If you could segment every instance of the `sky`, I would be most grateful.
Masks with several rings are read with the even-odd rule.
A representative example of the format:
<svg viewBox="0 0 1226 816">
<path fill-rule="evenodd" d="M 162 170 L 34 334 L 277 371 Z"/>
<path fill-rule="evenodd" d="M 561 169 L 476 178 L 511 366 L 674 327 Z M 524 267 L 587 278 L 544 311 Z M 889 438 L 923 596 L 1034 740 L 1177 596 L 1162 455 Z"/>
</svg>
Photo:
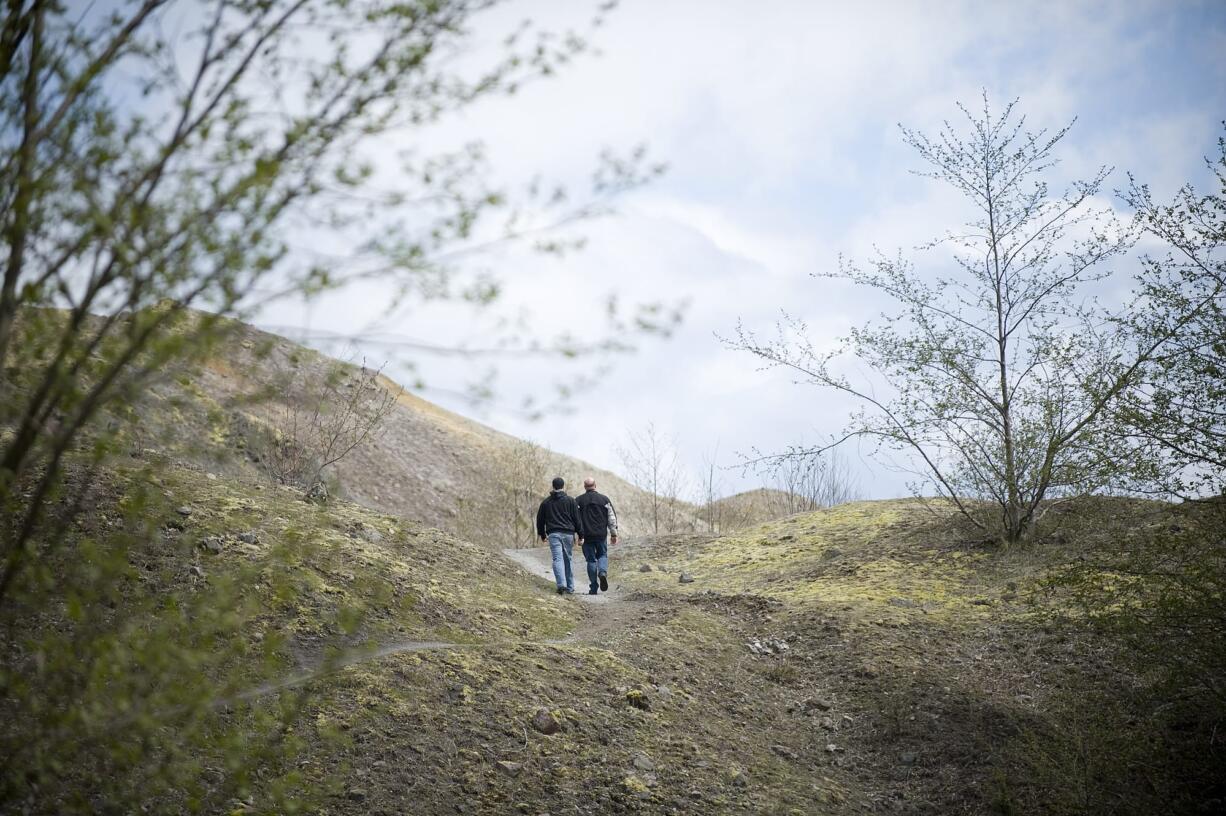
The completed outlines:
<svg viewBox="0 0 1226 816">
<path fill-rule="evenodd" d="M 875 249 L 905 252 L 965 220 L 965 205 L 951 191 L 914 174 L 920 161 L 902 140 L 899 125 L 932 134 L 964 104 L 977 107 L 984 92 L 995 107 L 1016 98 L 1031 127 L 1057 128 L 1077 118 L 1061 147 L 1056 181 L 1085 177 L 1103 164 L 1115 168 L 1107 190 L 1124 187 L 1127 171 L 1150 184 L 1159 198 L 1204 177 L 1203 157 L 1213 151 L 1226 111 L 1226 2 L 839 2 L 624 0 L 592 38 L 598 51 L 508 99 L 491 100 L 424 133 L 395 134 L 379 149 L 432 148 L 480 139 L 487 146 L 491 177 L 512 185 L 535 176 L 581 186 L 603 148 L 624 150 L 641 143 L 669 169 L 656 181 L 617 200 L 616 213 L 570 229 L 586 239 L 585 249 L 553 259 L 514 246 L 495 249 L 477 262 L 504 281 L 504 297 L 484 312 L 457 305 L 415 304 L 386 316 L 387 284 L 369 283 L 303 303 L 286 301 L 264 309 L 256 324 L 336 353 L 387 365 L 387 373 L 405 383 L 422 378 L 427 398 L 508 433 L 619 471 L 627 435 L 651 423 L 674 443 L 696 480 L 704 459 L 717 458 L 723 493 L 754 487 L 762 480 L 735 467 L 742 456 L 825 439 L 842 429 L 852 403 L 760 366 L 720 341 L 742 323 L 768 332 L 782 309 L 806 319 L 818 344 L 829 344 L 876 314 L 880 304 L 844 283 L 812 278 L 837 267 L 839 257 L 864 258 Z M 533 337 L 608 335 L 605 303 L 611 293 L 622 303 L 685 304 L 685 319 L 668 339 L 635 336 L 636 353 L 574 360 L 434 357 L 379 343 L 341 340 L 378 333 L 442 344 L 480 344 L 508 314 L 522 319 Z M 477 53 L 522 16 L 549 27 L 584 23 L 591 6 L 558 0 L 508 4 L 477 26 Z M 846 453 L 864 498 L 906 495 L 908 476 L 851 445 Z M 593 382 L 537 420 L 521 409 L 526 394 L 552 404 L 553 384 Z M 475 406 L 459 392 L 496 366 L 493 398 Z"/>
</svg>

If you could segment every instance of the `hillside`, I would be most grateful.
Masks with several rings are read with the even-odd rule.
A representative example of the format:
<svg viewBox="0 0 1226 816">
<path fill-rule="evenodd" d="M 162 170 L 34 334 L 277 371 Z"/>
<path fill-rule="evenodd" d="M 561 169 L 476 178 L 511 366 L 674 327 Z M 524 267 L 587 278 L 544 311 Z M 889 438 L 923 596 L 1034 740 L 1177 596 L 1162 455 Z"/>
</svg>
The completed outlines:
<svg viewBox="0 0 1226 816">
<path fill-rule="evenodd" d="M 718 499 L 711 508 L 703 512 L 716 520 L 719 529 L 726 532 L 748 529 L 767 522 L 805 510 L 812 510 L 801 498 L 778 489 L 764 487 L 738 493 Z"/>
<path fill-rule="evenodd" d="M 493 548 L 533 543 L 528 517 L 549 488 L 548 480 L 556 475 L 564 476 L 573 495 L 587 475 L 596 478 L 600 489 L 614 500 L 628 535 L 643 529 L 648 495 L 611 472 L 568 456 L 545 450 L 437 406 L 384 378 L 383 385 L 399 396 L 377 433 L 329 470 L 341 496 L 367 506 L 453 532 Z M 351 372 L 356 369 L 279 337 L 239 324 L 234 335 L 213 353 L 202 368 L 154 390 L 148 412 L 153 423 L 164 423 L 172 442 L 156 441 L 220 473 L 255 478 L 260 472 L 257 449 L 251 440 L 252 425 L 278 430 L 281 384 L 323 378 L 336 368 Z M 682 511 L 683 525 L 696 526 L 692 510 Z M 204 429 L 202 434 L 181 435 L 183 426 Z M 491 527 L 491 521 L 507 520 L 505 525 Z"/>
<path fill-rule="evenodd" d="M 1221 739 L 1186 706 L 1154 708 L 1146 677 L 1128 666 L 1121 649 L 1084 628 L 1069 592 L 1050 593 L 1048 581 L 1069 567 L 1159 537 L 1165 547 L 1221 532 L 1216 509 L 1106 500 L 1065 508 L 1027 552 L 1002 552 L 974 538 L 945 510 L 908 501 L 862 502 L 784 519 L 728 536 L 674 535 L 620 545 L 612 553 L 612 591 L 593 599 L 560 597 L 537 575 L 548 568 L 541 550 L 515 550 L 529 572 L 462 539 L 344 501 L 313 504 L 299 491 L 142 455 L 106 472 L 79 523 L 47 554 L 46 568 L 92 606 L 19 606 L 4 627 L 11 705 L 18 690 L 40 717 L 0 717 L 8 767 L 2 799 L 25 813 L 125 811 L 135 801 L 151 812 L 390 814 L 616 813 L 1049 814 L 1190 812 L 1224 792 L 1210 766 Z M 16 746 L 53 744 L 53 766 Z M 1174 729 L 1153 710 L 1177 711 Z"/>
<path fill-rule="evenodd" d="M 860 502 L 793 516 L 725 537 L 682 536 L 656 544 L 651 569 L 626 577 L 637 592 L 666 594 L 706 608 L 734 609 L 753 635 L 742 663 L 777 689 L 774 712 L 758 691 L 746 700 L 758 726 L 776 728 L 785 756 L 853 791 L 844 806 L 816 812 L 989 813 L 1208 813 L 1223 799 L 1220 685 L 1226 653 L 1222 592 L 1226 584 L 1226 504 L 1179 504 L 1088 498 L 1052 509 L 1035 543 L 1013 552 L 980 541 L 947 506 L 910 500 Z"/>
<path fill-rule="evenodd" d="M 105 592 L 111 612 L 82 620 L 66 613 L 5 623 L 5 652 L 22 677 L 44 679 L 25 686 L 26 706 L 60 713 L 36 719 L 9 717 L 0 732 L 7 755 L 23 759 L 9 766 L 0 800 L 29 813 L 97 812 L 137 801 L 151 812 L 188 812 L 282 813 L 296 809 L 337 814 L 563 812 L 757 812 L 854 803 L 838 775 L 815 775 L 780 743 L 792 729 L 784 712 L 788 695 L 745 659 L 744 642 L 760 624 L 763 607 L 749 600 L 694 604 L 669 592 L 645 593 L 626 586 L 627 568 L 652 550 L 616 549 L 613 589 L 595 606 L 556 596 L 549 585 L 457 538 L 342 501 L 313 505 L 299 491 L 213 475 L 150 455 L 108 472 L 90 496 L 91 510 L 62 545 L 52 566 L 81 593 Z M 18 743 L 40 744 L 71 720 L 72 740 L 57 743 L 53 767 L 22 770 L 39 756 L 15 750 Z M 116 585 L 77 556 L 89 551 L 119 555 L 124 576 Z M 106 740 L 119 728 L 146 746 L 134 754 Z M 81 665 L 83 674 L 46 674 L 44 660 Z M 159 534 L 128 539 L 124 531 L 139 520 Z M 114 661 L 114 669 L 97 676 L 88 667 Z M 130 721 L 132 707 L 158 714 Z M 277 731 L 280 750 L 260 748 Z M 205 632 L 215 645 L 199 652 Z"/>
<path fill-rule="evenodd" d="M 323 504 L 262 474 L 258 433 L 278 418 L 265 399 L 284 376 L 331 370 L 326 358 L 246 328 L 201 371 L 167 379 L 151 390 L 124 454 L 93 470 L 84 451 L 73 456 L 68 489 L 51 514 L 65 522 L 36 543 L 38 561 L 1 611 L 0 813 L 184 813 L 469 814 L 542 813 L 1094 814 L 1211 813 L 1226 798 L 1221 755 L 1226 505 L 1219 501 L 1172 503 L 1091 497 L 1051 504 L 1033 541 L 1012 551 L 985 540 L 938 501 L 857 502 L 769 521 L 726 534 L 634 532 L 612 551 L 611 591 L 597 596 L 558 597 L 548 579 L 547 550 L 512 547 L 520 541 L 439 531 L 492 508 L 460 502 L 489 475 L 488 463 L 523 444 L 413 397 L 399 397 L 382 436 L 346 461 Z M 641 497 L 614 477 L 596 472 L 605 490 Z M 756 507 L 780 498 L 760 492 L 731 500 Z M 584 464 L 558 458 L 544 466 L 579 470 Z"/>
</svg>

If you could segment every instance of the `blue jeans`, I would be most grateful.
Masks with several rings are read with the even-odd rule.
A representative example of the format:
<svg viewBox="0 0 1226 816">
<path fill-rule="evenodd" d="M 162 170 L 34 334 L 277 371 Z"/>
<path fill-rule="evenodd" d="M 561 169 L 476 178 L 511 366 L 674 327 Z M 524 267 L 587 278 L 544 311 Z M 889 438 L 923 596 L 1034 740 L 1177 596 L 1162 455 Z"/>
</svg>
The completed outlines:
<svg viewBox="0 0 1226 816">
<path fill-rule="evenodd" d="M 583 554 L 585 559 L 591 590 L 597 590 L 598 585 L 597 581 L 599 575 L 608 575 L 608 554 L 607 536 L 602 536 L 598 538 L 586 538 L 582 546 Z"/>
<path fill-rule="evenodd" d="M 572 568 L 572 558 L 574 541 L 575 537 L 573 533 L 552 532 L 547 535 L 552 557 L 552 567 L 557 587 L 572 592 L 574 591 L 574 578 Z"/>
</svg>

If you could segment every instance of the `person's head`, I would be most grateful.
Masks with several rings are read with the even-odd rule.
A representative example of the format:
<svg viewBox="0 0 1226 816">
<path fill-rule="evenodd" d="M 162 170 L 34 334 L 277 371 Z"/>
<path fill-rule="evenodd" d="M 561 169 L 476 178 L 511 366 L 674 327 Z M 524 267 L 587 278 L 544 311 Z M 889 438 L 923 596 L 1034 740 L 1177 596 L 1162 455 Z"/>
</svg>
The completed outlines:
<svg viewBox="0 0 1226 816">
<path fill-rule="evenodd" d="M 586 477 L 583 484 L 586 491 L 590 491 L 595 490 L 596 484 L 595 479 L 591 477 Z"/>
<path fill-rule="evenodd" d="M 552 488 L 555 490 L 559 490 L 563 489 L 565 485 L 565 480 L 559 476 L 552 479 Z"/>
</svg>

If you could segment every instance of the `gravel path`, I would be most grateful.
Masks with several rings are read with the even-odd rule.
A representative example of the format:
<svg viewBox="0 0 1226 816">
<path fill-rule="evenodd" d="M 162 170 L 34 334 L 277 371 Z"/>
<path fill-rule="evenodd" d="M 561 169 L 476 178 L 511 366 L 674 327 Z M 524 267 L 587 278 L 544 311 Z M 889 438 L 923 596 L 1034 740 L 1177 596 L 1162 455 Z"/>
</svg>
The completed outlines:
<svg viewBox="0 0 1226 816">
<path fill-rule="evenodd" d="M 521 566 L 532 575 L 546 581 L 552 586 L 556 586 L 552 568 L 552 558 L 549 546 L 526 549 L 504 549 L 502 554 Z M 585 564 L 579 551 L 576 546 L 576 558 L 571 562 L 575 576 L 576 592 L 575 597 L 586 603 L 599 604 L 606 604 L 620 600 L 620 588 L 615 580 L 610 582 L 610 590 L 595 596 L 587 594 L 588 581 Z M 615 574 L 611 568 L 609 577 L 614 578 Z M 625 548 L 618 547 L 619 554 Z"/>
</svg>

